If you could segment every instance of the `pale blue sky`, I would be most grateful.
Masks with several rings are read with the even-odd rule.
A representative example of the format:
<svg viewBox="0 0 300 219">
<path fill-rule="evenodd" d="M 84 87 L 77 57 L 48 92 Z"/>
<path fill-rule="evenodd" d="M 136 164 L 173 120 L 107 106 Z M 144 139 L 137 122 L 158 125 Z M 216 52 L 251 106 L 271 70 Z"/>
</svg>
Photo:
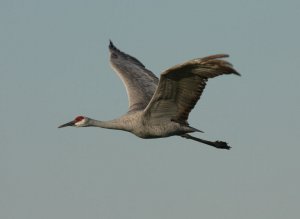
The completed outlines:
<svg viewBox="0 0 300 219">
<path fill-rule="evenodd" d="M 240 218 L 245 219 L 278 219 L 299 217 L 300 189 L 300 145 L 298 139 L 300 135 L 300 72 L 300 27 L 300 0 L 198 1 L 100 0 L 96 1 L 60 0 L 45 1 L 41 0 L 0 0 L 0 114 L 0 219 L 39 219 L 43 218 L 70 219 L 92 218 L 111 219 L 179 219 L 183 218 L 228 219 Z M 73 128 L 57 129 L 57 126 L 80 114 L 101 120 L 112 119 L 127 111 L 127 96 L 121 81 L 111 69 L 108 63 L 108 44 L 109 38 L 122 50 L 135 56 L 157 75 L 166 68 L 189 59 L 219 53 L 230 53 L 230 60 L 243 77 L 225 76 L 210 80 L 200 101 L 190 116 L 190 124 L 206 133 L 197 135 L 210 140 L 226 140 L 233 148 L 229 151 L 219 150 L 191 141 L 175 137 L 163 139 L 144 140 L 124 132 L 93 128 L 77 129 Z"/>
</svg>

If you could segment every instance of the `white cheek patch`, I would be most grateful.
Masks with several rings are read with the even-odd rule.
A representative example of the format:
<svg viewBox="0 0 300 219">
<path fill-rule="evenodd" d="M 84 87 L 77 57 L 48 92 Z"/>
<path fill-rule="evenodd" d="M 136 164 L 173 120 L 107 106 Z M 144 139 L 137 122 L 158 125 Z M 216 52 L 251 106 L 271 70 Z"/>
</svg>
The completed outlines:
<svg viewBox="0 0 300 219">
<path fill-rule="evenodd" d="M 75 126 L 79 127 L 84 126 L 85 122 L 86 122 L 85 119 L 83 119 L 80 121 L 75 123 Z"/>
</svg>

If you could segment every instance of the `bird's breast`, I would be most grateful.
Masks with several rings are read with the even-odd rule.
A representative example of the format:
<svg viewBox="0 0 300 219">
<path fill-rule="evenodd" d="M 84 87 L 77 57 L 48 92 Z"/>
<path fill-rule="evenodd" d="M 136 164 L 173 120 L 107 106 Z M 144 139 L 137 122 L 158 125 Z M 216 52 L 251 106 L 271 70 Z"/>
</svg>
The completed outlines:
<svg viewBox="0 0 300 219">
<path fill-rule="evenodd" d="M 153 121 L 145 118 L 144 116 L 143 118 L 143 111 L 139 111 L 137 112 L 128 114 L 125 116 L 121 118 L 122 122 L 122 124 L 124 124 L 123 130 L 128 131 L 132 133 L 141 138 L 160 138 L 167 137 L 175 135 L 181 135 L 187 133 L 189 133 L 195 131 L 189 128 L 190 127 L 175 122 L 167 119 L 162 119 Z"/>
</svg>

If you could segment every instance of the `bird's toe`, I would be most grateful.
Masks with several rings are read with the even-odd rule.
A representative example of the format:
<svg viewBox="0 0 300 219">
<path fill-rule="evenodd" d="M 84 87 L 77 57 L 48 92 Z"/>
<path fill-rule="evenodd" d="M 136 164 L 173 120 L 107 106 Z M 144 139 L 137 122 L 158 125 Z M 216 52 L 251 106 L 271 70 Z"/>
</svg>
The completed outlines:
<svg viewBox="0 0 300 219">
<path fill-rule="evenodd" d="M 226 142 L 220 141 L 216 141 L 215 144 L 216 148 L 222 149 L 226 149 L 229 150 L 231 148 Z"/>
</svg>

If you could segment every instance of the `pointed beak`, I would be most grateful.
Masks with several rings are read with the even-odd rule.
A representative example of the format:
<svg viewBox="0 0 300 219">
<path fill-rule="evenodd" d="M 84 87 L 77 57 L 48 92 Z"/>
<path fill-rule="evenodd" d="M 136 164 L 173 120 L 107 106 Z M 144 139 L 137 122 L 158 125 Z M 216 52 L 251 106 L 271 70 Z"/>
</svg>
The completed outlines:
<svg viewBox="0 0 300 219">
<path fill-rule="evenodd" d="M 74 126 L 75 125 L 75 121 L 70 121 L 72 122 L 69 122 L 58 127 L 59 128 L 61 128 L 69 126 Z"/>
</svg>

